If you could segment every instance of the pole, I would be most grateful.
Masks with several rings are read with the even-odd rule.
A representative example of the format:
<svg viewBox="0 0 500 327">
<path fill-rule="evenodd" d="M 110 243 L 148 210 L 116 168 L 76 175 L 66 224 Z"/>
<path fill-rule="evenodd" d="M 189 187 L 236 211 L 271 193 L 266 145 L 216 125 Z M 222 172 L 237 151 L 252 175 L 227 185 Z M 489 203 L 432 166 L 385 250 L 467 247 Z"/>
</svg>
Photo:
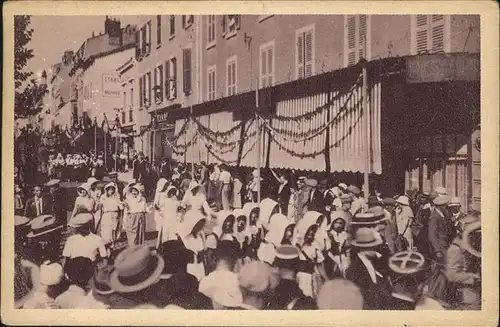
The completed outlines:
<svg viewBox="0 0 500 327">
<path fill-rule="evenodd" d="M 259 102 L 259 85 L 258 80 L 257 78 L 255 102 L 256 106 L 255 116 L 257 127 L 257 186 L 258 190 L 257 197 L 257 203 L 261 204 L 260 203 L 261 199 L 260 175 L 261 165 L 261 140 L 260 123 L 260 119 L 258 114 Z"/>
<path fill-rule="evenodd" d="M 365 158 L 364 181 L 363 190 L 365 201 L 368 204 L 369 186 L 369 180 L 370 158 L 370 140 L 369 142 L 370 134 L 369 106 L 368 95 L 368 87 L 367 64 L 366 60 L 363 64 L 363 109 L 364 113 L 363 113 L 365 132 L 364 144 L 365 152 Z M 364 38 L 364 54 L 366 54 L 366 35 Z"/>
<path fill-rule="evenodd" d="M 94 153 L 96 157 L 97 155 L 97 121 L 98 120 L 94 119 Z"/>
<path fill-rule="evenodd" d="M 107 129 L 104 133 L 104 163 L 105 171 L 107 171 L 107 138 Z M 107 127 L 107 120 L 105 115 L 104 118 L 104 123 Z"/>
<path fill-rule="evenodd" d="M 115 151 L 114 168 L 114 172 L 117 172 L 117 168 L 118 154 L 118 137 L 119 133 L 118 129 L 118 125 L 117 123 L 116 130 L 115 147 Z"/>
<path fill-rule="evenodd" d="M 196 131 L 195 127 L 193 123 L 192 114 L 193 116 L 193 110 L 192 105 L 191 103 L 190 110 L 190 126 L 194 131 L 195 135 L 193 137 L 193 143 L 192 156 L 191 171 L 193 181 L 195 178 L 195 168 L 194 170 L 195 154 L 194 147 L 197 142 L 196 137 Z M 186 150 L 187 152 L 187 149 Z"/>
</svg>

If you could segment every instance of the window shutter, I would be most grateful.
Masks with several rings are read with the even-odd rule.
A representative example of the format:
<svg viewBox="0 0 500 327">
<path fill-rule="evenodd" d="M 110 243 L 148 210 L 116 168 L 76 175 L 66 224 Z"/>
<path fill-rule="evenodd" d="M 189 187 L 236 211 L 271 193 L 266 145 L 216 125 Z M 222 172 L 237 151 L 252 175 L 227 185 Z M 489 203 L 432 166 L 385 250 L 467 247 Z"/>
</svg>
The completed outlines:
<svg viewBox="0 0 500 327">
<path fill-rule="evenodd" d="M 304 77 L 304 36 L 302 33 L 297 36 L 297 63 L 298 69 L 297 76 L 299 79 Z"/>
<path fill-rule="evenodd" d="M 151 105 L 152 103 L 152 97 L 151 76 L 151 72 L 148 72 L 147 75 L 147 86 L 148 100 L 148 104 Z"/>
<path fill-rule="evenodd" d="M 265 48 L 261 53 L 261 87 L 265 88 L 267 85 L 266 86 L 267 68 L 267 57 L 266 53 L 267 51 Z"/>
<path fill-rule="evenodd" d="M 163 65 L 160 65 L 158 68 L 158 80 L 159 78 L 158 85 L 158 93 L 159 101 L 162 102 L 163 102 L 164 97 L 163 96 Z"/>
<path fill-rule="evenodd" d="M 136 31 L 135 36 L 136 37 L 135 42 L 135 54 L 136 60 L 140 55 L 140 31 Z"/>
<path fill-rule="evenodd" d="M 444 50 L 444 16 L 442 15 L 432 15 L 431 18 L 431 49 L 433 53 L 437 53 L 445 51 Z"/>
<path fill-rule="evenodd" d="M 225 36 L 226 32 L 226 16 L 228 15 L 222 15 L 221 20 L 222 31 L 222 35 Z"/>
<path fill-rule="evenodd" d="M 158 82 L 158 68 L 155 68 L 154 73 L 154 80 L 153 95 L 155 103 L 156 103 L 159 97 L 158 96 L 157 90 Z"/>
<path fill-rule="evenodd" d="M 227 69 L 227 95 L 230 96 L 231 94 L 231 78 L 232 74 L 231 73 L 232 67 L 231 63 L 229 63 Z"/>
<path fill-rule="evenodd" d="M 175 17 L 174 15 L 170 15 L 170 36 L 175 35 Z"/>
<path fill-rule="evenodd" d="M 148 34 L 148 54 L 151 50 L 151 24 L 150 20 L 147 24 Z"/>
<path fill-rule="evenodd" d="M 232 93 L 233 95 L 236 94 L 236 62 L 233 62 L 232 65 L 233 66 L 232 71 Z"/>
<path fill-rule="evenodd" d="M 139 79 L 139 104 L 141 108 L 143 105 L 143 78 L 142 75 Z"/>
<path fill-rule="evenodd" d="M 157 15 L 157 43 L 159 46 L 162 42 L 161 41 L 161 15 Z"/>
<path fill-rule="evenodd" d="M 191 93 L 191 49 L 184 49 L 183 52 L 183 91 L 188 94 Z"/>
<path fill-rule="evenodd" d="M 356 17 L 354 16 L 349 16 L 347 22 L 347 40 L 348 48 L 347 46 L 348 56 L 348 66 L 356 64 Z"/>
<path fill-rule="evenodd" d="M 166 61 L 165 66 L 165 90 L 166 98 L 170 100 L 171 99 L 170 90 L 170 61 Z"/>
<path fill-rule="evenodd" d="M 358 41 L 359 47 L 359 59 L 364 58 L 365 58 L 366 54 L 364 52 L 366 39 L 367 35 L 366 36 L 367 28 L 367 16 L 365 15 L 359 15 L 359 24 L 358 31 L 359 43 Z"/>
<path fill-rule="evenodd" d="M 184 29 L 186 26 L 186 15 L 182 15 L 182 25 Z"/>
<path fill-rule="evenodd" d="M 304 67 L 305 71 L 304 73 L 305 77 L 309 77 L 313 74 L 312 70 L 313 64 L 313 57 L 312 38 L 313 38 L 312 29 L 304 34 L 305 36 L 305 63 Z"/>
<path fill-rule="evenodd" d="M 172 98 L 176 98 L 177 94 L 177 65 L 176 58 L 172 58 L 172 78 L 173 80 L 171 84 L 171 94 Z"/>
<path fill-rule="evenodd" d="M 416 52 L 419 53 L 424 53 L 428 51 L 428 16 L 426 15 L 417 15 L 416 20 Z"/>
</svg>

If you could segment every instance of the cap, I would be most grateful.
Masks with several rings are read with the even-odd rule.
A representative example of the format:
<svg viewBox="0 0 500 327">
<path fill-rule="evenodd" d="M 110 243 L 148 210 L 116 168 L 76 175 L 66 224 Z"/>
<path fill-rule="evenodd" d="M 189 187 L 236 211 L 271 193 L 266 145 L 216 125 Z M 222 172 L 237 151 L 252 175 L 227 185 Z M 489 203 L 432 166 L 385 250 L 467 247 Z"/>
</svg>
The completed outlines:
<svg viewBox="0 0 500 327">
<path fill-rule="evenodd" d="M 299 257 L 299 251 L 295 246 L 289 245 L 282 245 L 275 250 L 276 254 L 276 258 L 278 258 L 284 260 L 288 260 L 295 259 Z"/>
<path fill-rule="evenodd" d="M 353 194 L 358 195 L 362 192 L 360 190 L 357 186 L 353 185 L 349 185 L 347 188 L 348 193 L 349 192 L 352 192 Z"/>
<path fill-rule="evenodd" d="M 459 198 L 457 197 L 452 197 L 449 204 L 447 205 L 451 207 L 452 206 L 461 206 L 461 203 Z"/>
</svg>

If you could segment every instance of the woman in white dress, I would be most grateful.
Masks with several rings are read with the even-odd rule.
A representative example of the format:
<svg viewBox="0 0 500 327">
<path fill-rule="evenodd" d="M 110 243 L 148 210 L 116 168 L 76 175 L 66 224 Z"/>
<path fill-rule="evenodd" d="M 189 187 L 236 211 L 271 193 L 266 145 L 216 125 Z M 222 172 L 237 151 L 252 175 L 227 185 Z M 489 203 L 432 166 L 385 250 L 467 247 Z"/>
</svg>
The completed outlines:
<svg viewBox="0 0 500 327">
<path fill-rule="evenodd" d="M 162 222 L 162 207 L 163 207 L 166 196 L 166 190 L 168 182 L 165 178 L 160 178 L 157 183 L 155 192 L 154 201 L 154 219 L 157 232 L 158 231 L 160 231 Z"/>
<path fill-rule="evenodd" d="M 105 192 L 102 196 L 98 205 L 102 213 L 101 220 L 100 219 L 101 230 L 100 234 L 103 239 L 105 244 L 113 248 L 119 234 L 118 228 L 120 224 L 120 218 L 122 211 L 123 213 L 124 206 L 117 191 L 117 185 L 112 182 L 107 184 L 104 188 Z"/>
<path fill-rule="evenodd" d="M 90 188 L 87 183 L 83 183 L 77 188 L 78 196 L 75 201 L 74 207 L 69 221 L 74 218 L 76 214 L 83 212 L 88 212 L 94 215 L 97 209 L 96 201 L 90 196 Z"/>
<path fill-rule="evenodd" d="M 181 205 L 185 210 L 186 213 L 192 210 L 197 212 L 201 214 L 205 218 L 209 216 L 216 217 L 215 213 L 213 213 L 209 206 L 205 195 L 200 190 L 201 187 L 199 183 L 195 181 L 192 181 L 189 186 L 188 190 L 184 196 Z"/>
<path fill-rule="evenodd" d="M 180 226 L 178 235 L 186 248 L 194 253 L 193 262 L 187 265 L 187 272 L 196 277 L 200 281 L 205 275 L 205 258 L 206 250 L 205 235 L 203 230 L 207 220 L 201 213 L 199 210 L 189 210 L 185 215 L 184 220 Z"/>
<path fill-rule="evenodd" d="M 178 211 L 179 202 L 177 198 L 178 190 L 173 186 L 168 186 L 165 192 L 166 197 L 162 206 L 161 211 L 161 220 L 159 225 L 157 241 L 157 248 L 163 243 L 171 240 L 175 240 L 176 238 L 175 234 L 177 233 L 179 226 L 180 219 Z"/>
</svg>

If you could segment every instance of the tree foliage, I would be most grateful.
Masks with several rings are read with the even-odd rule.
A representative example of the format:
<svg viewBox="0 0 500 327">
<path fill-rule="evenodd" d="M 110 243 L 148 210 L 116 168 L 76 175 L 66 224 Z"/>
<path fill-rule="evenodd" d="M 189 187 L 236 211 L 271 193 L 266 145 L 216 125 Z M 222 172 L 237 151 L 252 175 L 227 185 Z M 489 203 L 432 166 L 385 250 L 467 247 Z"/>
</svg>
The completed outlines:
<svg viewBox="0 0 500 327">
<path fill-rule="evenodd" d="M 14 104 L 15 108 L 15 117 L 24 117 L 39 113 L 43 107 L 42 103 L 44 94 L 47 93 L 46 85 L 39 85 L 33 77 L 28 84 L 24 83 L 34 74 L 32 72 L 24 70 L 29 60 L 34 57 L 33 50 L 27 47 L 32 38 L 33 33 L 33 29 L 29 27 L 32 18 L 28 15 L 16 15 L 14 18 L 14 68 L 15 94 Z"/>
</svg>

